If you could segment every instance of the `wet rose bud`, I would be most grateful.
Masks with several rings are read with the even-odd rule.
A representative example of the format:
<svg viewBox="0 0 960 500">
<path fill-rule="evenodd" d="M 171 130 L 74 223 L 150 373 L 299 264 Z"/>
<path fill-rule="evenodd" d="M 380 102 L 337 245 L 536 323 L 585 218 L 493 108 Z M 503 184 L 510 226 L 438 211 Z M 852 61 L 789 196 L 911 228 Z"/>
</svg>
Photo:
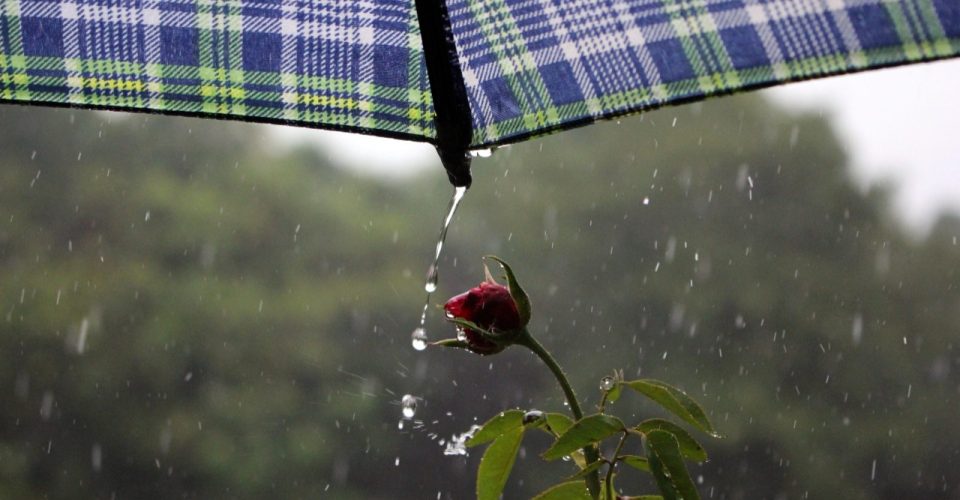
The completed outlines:
<svg viewBox="0 0 960 500">
<path fill-rule="evenodd" d="M 496 333 L 516 331 L 525 326 L 522 322 L 515 303 L 507 287 L 495 283 L 483 282 L 478 286 L 447 301 L 444 308 L 449 317 L 469 321 L 489 332 Z M 494 354 L 503 350 L 505 346 L 495 343 L 484 338 L 481 333 L 464 327 L 462 340 L 466 342 L 470 350 L 481 355 Z"/>
</svg>

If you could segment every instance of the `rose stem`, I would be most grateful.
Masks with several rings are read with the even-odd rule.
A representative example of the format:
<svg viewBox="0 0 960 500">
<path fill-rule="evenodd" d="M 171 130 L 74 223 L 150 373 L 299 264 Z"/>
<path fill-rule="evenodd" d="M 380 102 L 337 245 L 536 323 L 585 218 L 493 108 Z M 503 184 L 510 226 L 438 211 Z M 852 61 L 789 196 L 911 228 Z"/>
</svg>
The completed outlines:
<svg viewBox="0 0 960 500">
<path fill-rule="evenodd" d="M 622 436 L 612 456 L 605 479 L 606 493 L 606 500 L 614 500 L 614 494 L 612 484 L 612 480 L 615 466 L 618 460 L 619 455 L 629 434 L 628 432 L 624 431 Z"/>
<path fill-rule="evenodd" d="M 525 328 L 524 333 L 516 343 L 527 347 L 545 363 L 554 375 L 563 390 L 575 420 L 582 420 L 583 414 L 579 402 L 565 374 L 562 369 L 553 357 Z M 600 487 L 599 472 L 595 470 L 585 477 L 588 488 L 594 498 L 599 497 Z M 586 463 L 590 464 L 599 460 L 599 453 L 595 446 L 590 445 L 583 448 Z"/>
</svg>

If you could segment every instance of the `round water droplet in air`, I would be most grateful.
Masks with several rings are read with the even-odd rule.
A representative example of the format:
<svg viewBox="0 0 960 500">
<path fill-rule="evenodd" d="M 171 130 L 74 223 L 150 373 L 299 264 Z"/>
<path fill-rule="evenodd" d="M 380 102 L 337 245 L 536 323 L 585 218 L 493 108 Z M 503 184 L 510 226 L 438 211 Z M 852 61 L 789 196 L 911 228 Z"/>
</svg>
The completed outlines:
<svg viewBox="0 0 960 500">
<path fill-rule="evenodd" d="M 413 348 L 418 351 L 422 351 L 426 349 L 427 345 L 427 336 L 424 328 L 418 327 L 412 332 L 411 339 Z"/>
<path fill-rule="evenodd" d="M 523 424 L 529 424 L 537 421 L 543 418 L 543 412 L 538 410 L 530 410 L 525 413 L 522 420 Z"/>
<path fill-rule="evenodd" d="M 648 205 L 650 204 L 650 200 L 649 197 L 644 197 L 642 201 L 643 205 Z"/>
<path fill-rule="evenodd" d="M 406 419 L 411 419 L 415 416 L 417 408 L 417 397 L 407 394 L 401 398 L 402 416 Z"/>
<path fill-rule="evenodd" d="M 613 377 L 610 376 L 606 376 L 601 379 L 600 384 L 600 389 L 604 391 L 609 391 L 613 389 L 615 385 L 615 381 Z"/>
</svg>

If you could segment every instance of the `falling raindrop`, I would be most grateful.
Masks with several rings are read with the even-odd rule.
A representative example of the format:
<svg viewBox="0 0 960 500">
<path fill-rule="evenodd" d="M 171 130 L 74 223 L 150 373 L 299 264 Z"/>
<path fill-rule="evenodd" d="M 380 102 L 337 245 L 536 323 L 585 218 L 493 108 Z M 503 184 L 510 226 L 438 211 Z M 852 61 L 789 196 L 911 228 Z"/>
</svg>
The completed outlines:
<svg viewBox="0 0 960 500">
<path fill-rule="evenodd" d="M 643 205 L 648 205 L 650 204 L 650 200 L 649 197 L 644 197 L 642 201 Z"/>
<path fill-rule="evenodd" d="M 52 392 L 46 391 L 42 397 L 40 412 L 41 419 L 44 421 L 48 421 L 51 417 L 54 404 L 54 397 Z"/>
<path fill-rule="evenodd" d="M 412 419 L 415 415 L 417 410 L 417 406 L 418 402 L 416 397 L 409 394 L 407 394 L 402 397 L 401 401 L 402 415 L 405 419 Z"/>
<path fill-rule="evenodd" d="M 78 354 L 84 354 L 86 346 L 86 341 L 88 336 L 89 328 L 90 324 L 88 318 L 83 318 L 80 326 L 78 336 L 77 334 L 76 350 Z"/>
<path fill-rule="evenodd" d="M 862 337 L 863 331 L 863 318 L 861 314 L 857 312 L 853 319 L 852 330 L 851 334 L 852 336 L 852 340 L 854 345 L 859 345 Z"/>
<path fill-rule="evenodd" d="M 95 472 L 99 472 L 102 468 L 102 449 L 100 443 L 96 443 L 92 446 L 91 453 L 91 463 L 92 467 Z"/>
<path fill-rule="evenodd" d="M 606 376 L 601 379 L 600 384 L 600 389 L 603 391 L 609 391 L 613 389 L 615 385 L 615 381 L 613 377 L 609 376 Z"/>
<path fill-rule="evenodd" d="M 411 336 L 413 348 L 418 351 L 422 351 L 426 349 L 427 345 L 427 337 L 425 329 L 421 327 L 417 327 L 413 332 Z"/>
</svg>

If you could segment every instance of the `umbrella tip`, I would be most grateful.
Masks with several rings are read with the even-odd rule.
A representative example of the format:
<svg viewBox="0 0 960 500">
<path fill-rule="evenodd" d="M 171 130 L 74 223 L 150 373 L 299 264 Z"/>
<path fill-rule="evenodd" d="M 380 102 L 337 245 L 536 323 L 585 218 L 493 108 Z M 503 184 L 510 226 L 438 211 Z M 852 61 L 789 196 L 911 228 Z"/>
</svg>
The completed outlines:
<svg viewBox="0 0 960 500">
<path fill-rule="evenodd" d="M 472 185 L 471 164 L 471 157 L 465 150 L 453 151 L 442 148 L 438 148 L 438 153 L 442 163 L 447 173 L 449 180 L 454 187 L 464 187 L 468 188 Z"/>
</svg>

